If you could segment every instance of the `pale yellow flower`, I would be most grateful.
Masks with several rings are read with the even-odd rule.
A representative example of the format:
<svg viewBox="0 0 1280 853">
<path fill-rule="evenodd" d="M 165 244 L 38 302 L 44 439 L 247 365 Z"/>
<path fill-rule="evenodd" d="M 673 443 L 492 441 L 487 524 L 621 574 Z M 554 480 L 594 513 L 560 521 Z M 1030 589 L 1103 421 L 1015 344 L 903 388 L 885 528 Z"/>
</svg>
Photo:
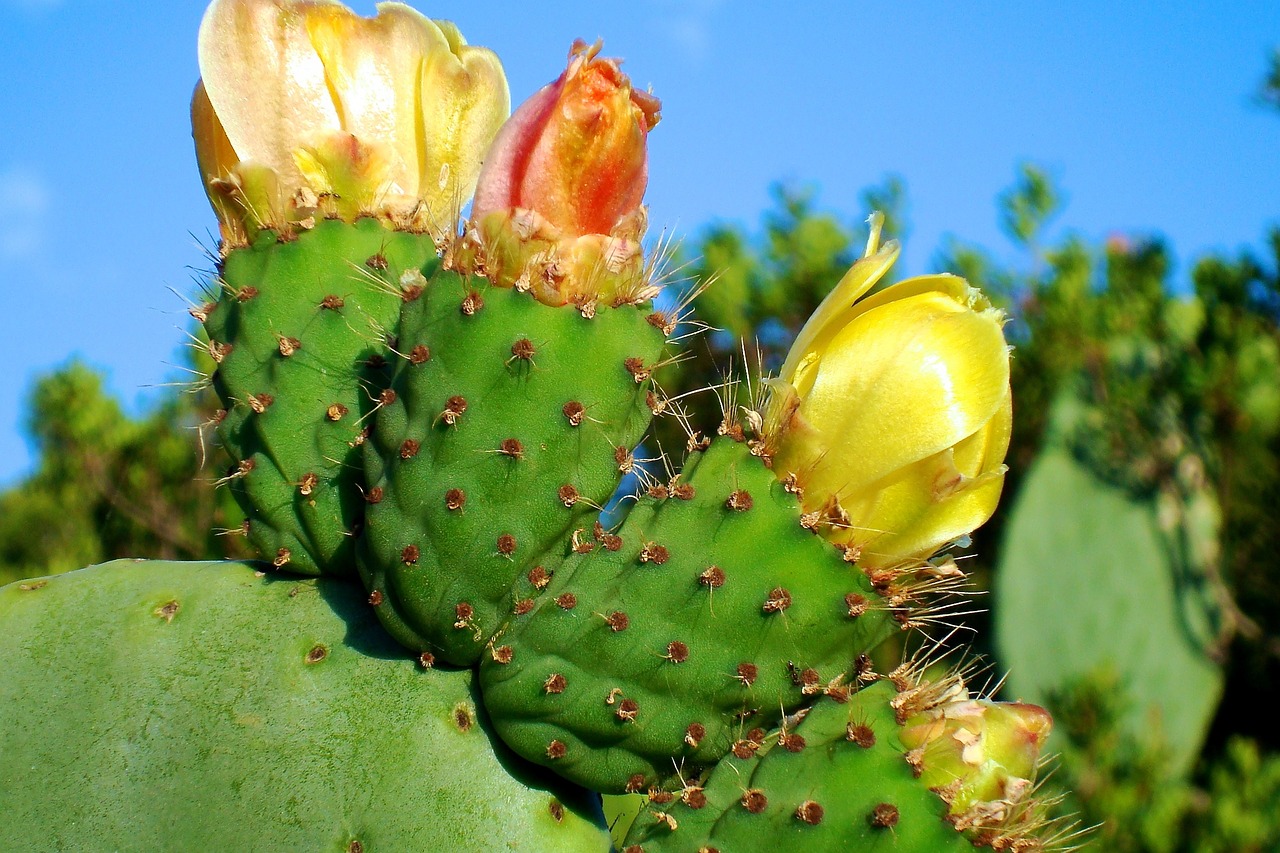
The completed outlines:
<svg viewBox="0 0 1280 853">
<path fill-rule="evenodd" d="M 492 51 L 467 45 L 453 23 L 431 20 L 401 3 L 379 3 L 377 17 L 364 19 L 340 3 L 323 0 L 214 0 L 207 10 L 198 36 L 201 77 L 191 109 L 199 166 L 224 229 L 233 238 L 260 228 L 286 229 L 312 215 L 342 216 L 379 215 L 401 224 L 449 231 L 474 188 L 483 156 L 509 111 L 509 93 L 500 63 Z"/>
</svg>

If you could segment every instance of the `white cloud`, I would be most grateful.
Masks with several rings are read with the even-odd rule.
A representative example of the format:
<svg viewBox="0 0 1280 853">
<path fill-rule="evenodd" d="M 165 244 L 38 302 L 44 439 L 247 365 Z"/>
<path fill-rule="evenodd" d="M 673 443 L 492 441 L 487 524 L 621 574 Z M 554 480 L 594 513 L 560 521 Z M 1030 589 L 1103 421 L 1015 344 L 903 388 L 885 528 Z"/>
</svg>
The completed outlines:
<svg viewBox="0 0 1280 853">
<path fill-rule="evenodd" d="M 15 260 L 30 257 L 40 250 L 43 244 L 48 213 L 51 206 L 51 193 L 45 181 L 36 172 L 20 167 L 10 167 L 0 172 L 0 260 Z"/>
<path fill-rule="evenodd" d="M 724 0 L 658 0 L 657 4 L 662 10 L 662 19 L 668 35 L 689 59 L 696 62 L 706 59 L 711 47 L 715 13 L 725 4 Z"/>
</svg>

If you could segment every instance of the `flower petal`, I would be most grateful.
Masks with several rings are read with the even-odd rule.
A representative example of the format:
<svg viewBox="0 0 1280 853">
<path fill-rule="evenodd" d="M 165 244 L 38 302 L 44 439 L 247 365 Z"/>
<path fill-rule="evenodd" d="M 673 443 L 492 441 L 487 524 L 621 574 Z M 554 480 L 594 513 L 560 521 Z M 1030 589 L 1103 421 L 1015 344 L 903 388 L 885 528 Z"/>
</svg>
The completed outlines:
<svg viewBox="0 0 1280 853">
<path fill-rule="evenodd" d="M 793 384 L 803 365 L 809 365 L 828 348 L 830 340 L 847 324 L 849 312 L 855 308 L 858 300 L 882 277 L 898 258 L 900 246 L 896 240 L 891 240 L 871 254 L 856 261 L 805 323 L 792 346 L 779 376 L 785 381 Z"/>
<path fill-rule="evenodd" d="M 641 204 L 647 183 L 647 158 L 646 141 L 650 120 L 645 110 L 632 97 L 631 83 L 614 60 L 596 57 L 593 48 L 586 48 L 571 59 L 556 106 L 548 115 L 537 143 L 529 155 L 520 189 L 523 206 L 535 208 L 567 235 L 609 234 L 617 223 Z"/>
<path fill-rule="evenodd" d="M 926 557 L 943 544 L 971 532 L 989 519 L 998 503 L 1006 470 L 1003 461 L 1010 440 L 1012 421 L 1011 395 L 1007 394 L 997 414 L 981 430 L 953 447 L 904 469 L 867 488 L 863 494 L 841 496 L 842 506 L 861 524 L 834 538 L 842 544 L 856 545 L 861 552 L 861 565 L 873 567 L 898 563 L 909 559 Z"/>
<path fill-rule="evenodd" d="M 943 292 L 929 291 L 898 299 L 863 312 L 831 338 L 820 360 L 797 378 L 796 388 L 803 401 L 799 415 L 822 437 L 826 455 L 848 464 L 820 466 L 809 485 L 827 493 L 857 490 L 901 468 L 938 453 L 975 433 L 994 417 L 1006 398 L 1009 379 L 1007 352 L 998 313 L 976 313 Z"/>
<path fill-rule="evenodd" d="M 275 170 L 285 186 L 296 186 L 301 179 L 291 154 L 300 141 L 340 128 L 337 111 L 329 92 L 324 67 L 307 34 L 307 16 L 341 6 L 336 0 L 310 0 L 286 3 L 282 0 L 213 0 L 202 19 L 198 44 L 199 64 L 207 95 L 235 151 L 243 160 L 254 161 Z"/>
<path fill-rule="evenodd" d="M 327 82 L 335 103 L 341 128 L 366 144 L 390 145 L 398 156 L 392 171 L 393 193 L 416 195 L 422 168 L 422 133 L 418 94 L 420 69 L 430 55 L 449 49 L 445 36 L 433 22 L 411 8 L 399 3 L 382 3 L 377 18 L 364 18 L 342 6 L 315 7 L 307 14 L 307 28 L 312 43 L 324 67 Z M 301 140 L 312 145 L 316 140 Z"/>
<path fill-rule="evenodd" d="M 477 221 L 491 213 L 504 211 L 523 206 L 520 202 L 520 180 L 529 157 L 550 114 L 554 110 L 564 83 L 563 77 L 545 86 L 518 107 L 502 127 L 485 158 L 475 193 L 472 215 Z"/>
<path fill-rule="evenodd" d="M 475 191 L 482 164 L 510 110 L 510 96 L 503 68 L 496 54 L 487 49 L 468 45 L 450 22 L 437 22 L 447 40 L 447 49 L 434 50 L 426 57 L 421 70 L 421 104 L 424 133 L 421 174 L 416 191 L 430 210 L 447 217 L 451 226 L 465 203 Z"/>
</svg>

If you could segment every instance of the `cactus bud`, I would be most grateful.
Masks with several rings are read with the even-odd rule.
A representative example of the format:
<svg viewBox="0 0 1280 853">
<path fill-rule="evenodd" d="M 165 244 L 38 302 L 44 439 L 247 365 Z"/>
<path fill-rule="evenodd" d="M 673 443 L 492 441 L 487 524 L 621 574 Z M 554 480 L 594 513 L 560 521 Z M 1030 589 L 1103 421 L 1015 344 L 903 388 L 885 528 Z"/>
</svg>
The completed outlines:
<svg viewBox="0 0 1280 853">
<path fill-rule="evenodd" d="M 806 323 L 772 386 L 764 434 L 779 477 L 792 477 L 802 491 L 805 508 L 830 522 L 824 529 L 829 538 L 858 554 L 863 566 L 884 566 L 925 557 L 948 541 L 967 534 L 990 518 L 1002 488 L 1011 424 L 1008 351 L 1002 332 L 1003 315 L 961 277 L 943 274 L 912 278 L 864 296 L 895 260 L 899 249 L 894 241 L 878 248 L 879 220 L 875 217 L 866 255 L 856 263 Z"/>
<path fill-rule="evenodd" d="M 261 227 L 287 231 L 316 213 L 348 219 L 370 214 L 387 217 L 396 225 L 419 230 L 448 231 L 474 186 L 483 153 L 510 108 L 507 87 L 499 62 L 489 50 L 467 46 L 452 23 L 431 21 L 400 3 L 380 3 L 378 17 L 365 20 L 339 3 L 301 0 L 214 0 L 205 14 L 198 43 L 202 78 L 192 104 L 193 129 L 200 168 L 226 237 L 240 241 Z"/>
<path fill-rule="evenodd" d="M 973 811 L 988 813 L 1020 800 L 1034 781 L 1042 748 L 1052 728 L 1052 720 L 1047 711 L 1037 705 L 965 699 L 944 704 L 909 718 L 898 734 L 903 744 L 909 751 L 908 758 L 926 786 L 939 792 L 949 806 L 949 814 L 956 820 Z"/>
<path fill-rule="evenodd" d="M 611 297 L 625 290 L 643 262 L 639 242 L 645 222 L 641 203 L 647 182 L 647 134 L 659 120 L 660 103 L 651 95 L 635 90 L 615 59 L 599 58 L 600 43 L 589 46 L 578 40 L 571 49 L 567 71 L 520 106 L 500 132 L 481 172 L 473 210 L 487 273 L 500 285 L 529 287 L 544 303 L 559 304 L 586 298 Z"/>
</svg>

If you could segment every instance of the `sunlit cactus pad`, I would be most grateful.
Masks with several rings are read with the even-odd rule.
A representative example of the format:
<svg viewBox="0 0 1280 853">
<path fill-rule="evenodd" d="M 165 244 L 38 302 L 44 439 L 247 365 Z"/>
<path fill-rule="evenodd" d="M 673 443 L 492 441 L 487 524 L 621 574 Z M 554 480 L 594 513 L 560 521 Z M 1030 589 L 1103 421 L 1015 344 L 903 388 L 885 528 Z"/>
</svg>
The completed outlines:
<svg viewBox="0 0 1280 853">
<path fill-rule="evenodd" d="M 691 768 L 712 764 L 751 728 L 773 726 L 785 711 L 793 710 L 825 692 L 846 695 L 858 685 L 858 657 L 901 628 L 884 594 L 830 544 L 802 527 L 799 504 L 745 444 L 726 438 L 691 456 L 679 479 L 649 490 L 615 533 L 600 530 L 563 545 L 571 554 L 527 613 L 513 616 L 480 667 L 485 702 L 502 737 L 523 755 L 593 789 L 613 793 L 641 790 L 673 775 L 681 764 Z"/>
<path fill-rule="evenodd" d="M 467 671 L 422 670 L 379 628 L 358 587 L 345 581 L 264 576 L 250 564 L 119 561 L 59 576 L 15 583 L 0 591 L 0 795 L 0 848 L 19 850 L 302 850 L 341 853 L 420 850 L 605 851 L 608 841 L 584 795 L 523 764 L 491 736 Z"/>
<path fill-rule="evenodd" d="M 987 733 L 966 740 L 986 761 L 959 765 L 965 773 L 981 774 L 986 786 L 975 788 L 993 797 L 960 799 L 973 785 L 965 775 L 956 776 L 953 785 L 938 785 L 948 753 L 958 749 L 942 715 L 936 721 L 937 748 L 907 749 L 905 734 L 920 734 L 911 727 L 920 711 L 969 707 L 974 702 L 945 702 L 930 709 L 937 685 L 896 686 L 886 679 L 840 702 L 828 696 L 775 730 L 755 730 L 702 781 L 690 776 L 682 786 L 651 791 L 648 809 L 638 816 L 623 845 L 623 853 L 720 853 L 767 849 L 781 853 L 835 850 L 889 850 L 936 853 L 982 849 L 1031 853 L 1048 849 L 1036 834 L 1042 828 L 1038 805 L 1020 778 L 1015 785 L 1000 759 L 1016 765 L 1022 751 L 1009 748 Z"/>
<path fill-rule="evenodd" d="M 665 346 L 664 319 L 650 308 L 624 305 L 584 313 L 571 306 L 550 307 L 517 290 L 491 287 L 484 278 L 441 272 L 404 306 L 395 338 L 395 375 L 372 420 L 373 434 L 366 447 L 368 521 L 360 553 L 362 574 L 382 621 L 403 644 L 457 664 L 474 664 L 499 625 L 540 591 L 537 578 L 552 573 L 565 554 L 563 544 L 576 528 L 590 529 L 592 516 L 612 494 L 659 402 L 650 375 Z"/>
<path fill-rule="evenodd" d="M 232 251 L 217 271 L 215 300 L 196 310 L 209 336 L 208 349 L 217 365 L 212 380 L 224 408 L 217 430 L 234 464 L 224 476 L 246 515 L 248 538 L 263 559 L 296 573 L 355 575 L 354 538 L 364 517 L 359 449 L 387 374 L 385 338 L 397 319 L 403 296 L 437 266 L 436 246 L 429 236 L 389 231 L 371 218 L 352 224 L 326 220 L 282 243 L 266 231 L 250 246 Z"/>
</svg>

